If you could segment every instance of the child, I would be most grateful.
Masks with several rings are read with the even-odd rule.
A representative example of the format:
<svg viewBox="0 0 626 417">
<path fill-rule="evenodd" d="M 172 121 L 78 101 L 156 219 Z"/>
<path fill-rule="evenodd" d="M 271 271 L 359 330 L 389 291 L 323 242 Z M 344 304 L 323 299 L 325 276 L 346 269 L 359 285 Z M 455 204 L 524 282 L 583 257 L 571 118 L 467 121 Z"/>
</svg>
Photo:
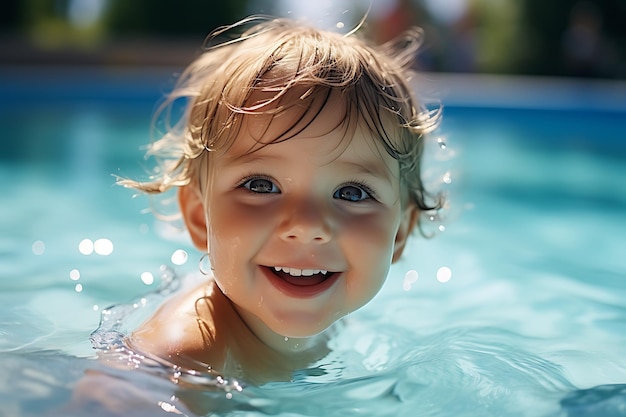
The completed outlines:
<svg viewBox="0 0 626 417">
<path fill-rule="evenodd" d="M 156 194 L 177 186 L 181 213 L 194 245 L 210 259 L 212 274 L 204 283 L 165 302 L 158 311 L 127 338 L 131 348 L 190 368 L 208 367 L 221 374 L 249 381 L 289 380 L 293 371 L 324 357 L 332 325 L 370 301 L 383 285 L 391 263 L 399 258 L 421 212 L 438 207 L 428 203 L 419 173 L 424 134 L 438 123 L 439 112 L 429 112 L 412 96 L 409 67 L 419 42 L 419 31 L 410 32 L 401 43 L 375 48 L 351 33 L 346 35 L 322 31 L 283 19 L 258 23 L 238 38 L 208 49 L 187 68 L 159 114 L 168 115 L 182 99 L 189 103 L 184 113 L 151 148 L 151 153 L 166 157 L 157 177 L 150 182 L 120 181 L 124 186 Z"/>
</svg>

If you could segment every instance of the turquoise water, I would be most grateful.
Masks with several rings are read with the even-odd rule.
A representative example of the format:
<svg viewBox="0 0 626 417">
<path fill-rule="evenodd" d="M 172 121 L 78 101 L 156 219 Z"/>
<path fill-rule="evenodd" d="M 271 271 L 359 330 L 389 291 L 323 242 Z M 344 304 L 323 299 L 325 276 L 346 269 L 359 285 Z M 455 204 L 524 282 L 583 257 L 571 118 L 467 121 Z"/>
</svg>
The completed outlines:
<svg viewBox="0 0 626 417">
<path fill-rule="evenodd" d="M 445 221 L 425 224 L 436 236 L 429 240 L 415 236 L 402 261 L 394 266 L 385 287 L 375 300 L 347 320 L 331 343 L 334 352 L 310 368 L 296 372 L 292 382 L 255 387 L 229 377 L 225 380 L 157 363 L 125 350 L 118 339 L 170 293 L 196 279 L 199 257 L 176 225 L 157 221 L 149 211 L 150 201 L 114 185 L 114 175 L 141 176 L 145 165 L 140 147 L 147 141 L 151 110 L 168 80 L 162 73 L 136 77 L 113 73 L 50 77 L 19 72 L 0 77 L 0 120 L 1 124 L 0 191 L 0 416 L 108 415 L 96 408 L 66 409 L 75 386 L 87 371 L 97 369 L 129 382 L 141 392 L 142 406 L 122 415 L 361 416 L 626 416 L 626 183 L 626 106 L 610 105 L 624 90 L 622 85 L 594 88 L 567 83 L 551 87 L 513 83 L 495 94 L 470 83 L 481 94 L 451 94 L 448 98 L 443 127 L 429 145 L 428 180 L 451 195 Z M 127 368 L 114 370 L 95 360 L 94 346 L 111 350 L 103 356 Z"/>
</svg>

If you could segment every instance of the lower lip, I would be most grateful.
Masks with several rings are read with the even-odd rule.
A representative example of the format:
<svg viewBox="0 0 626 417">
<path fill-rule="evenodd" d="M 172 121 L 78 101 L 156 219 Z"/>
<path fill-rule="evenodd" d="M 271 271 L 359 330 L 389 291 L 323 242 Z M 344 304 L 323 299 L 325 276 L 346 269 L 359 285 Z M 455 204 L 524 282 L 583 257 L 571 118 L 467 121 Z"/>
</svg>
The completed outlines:
<svg viewBox="0 0 626 417">
<path fill-rule="evenodd" d="M 299 286 L 291 284 L 275 275 L 268 267 L 261 267 L 262 271 L 265 276 L 279 291 L 288 296 L 296 298 L 312 298 L 328 290 L 338 279 L 341 274 L 334 272 L 332 276 L 318 284 L 309 286 Z"/>
</svg>

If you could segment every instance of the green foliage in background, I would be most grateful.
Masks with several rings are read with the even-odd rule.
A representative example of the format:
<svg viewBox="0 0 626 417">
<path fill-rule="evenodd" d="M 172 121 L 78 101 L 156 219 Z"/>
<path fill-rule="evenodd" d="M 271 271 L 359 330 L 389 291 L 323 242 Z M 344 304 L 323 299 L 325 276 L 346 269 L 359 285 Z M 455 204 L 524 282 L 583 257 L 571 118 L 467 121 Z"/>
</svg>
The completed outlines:
<svg viewBox="0 0 626 417">
<path fill-rule="evenodd" d="M 427 70 L 533 75 L 609 78 L 626 78 L 626 0 L 466 0 L 468 13 L 458 22 L 437 22 L 427 13 L 426 0 L 398 0 L 398 4 L 408 5 L 421 13 L 415 13 L 415 24 L 426 29 L 425 55 L 428 59 Z M 214 28 L 235 22 L 250 13 L 272 12 L 277 4 L 272 0 L 4 0 L 0 21 L 0 42 L 11 41 L 18 52 L 32 46 L 32 55 L 42 51 L 87 51 L 95 57 L 109 43 L 126 44 L 127 40 L 159 42 L 187 38 L 197 46 Z M 79 3 L 83 7 L 98 4 L 102 7 L 95 20 L 78 22 L 70 11 Z"/>
<path fill-rule="evenodd" d="M 521 21 L 524 25 L 524 39 L 528 46 L 524 60 L 518 72 L 536 75 L 562 75 L 619 78 L 626 77 L 626 0 L 523 0 Z M 588 35 L 595 33 L 596 37 L 585 40 L 585 36 L 571 36 L 575 25 L 580 28 L 586 26 Z M 577 55 L 580 62 L 571 62 Z"/>
<path fill-rule="evenodd" d="M 235 22 L 244 16 L 248 0 L 225 0 L 221 1 L 209 0 L 110 0 L 104 20 L 109 31 L 115 35 L 170 36 L 192 35 L 197 36 L 205 35 L 217 27 Z"/>
</svg>

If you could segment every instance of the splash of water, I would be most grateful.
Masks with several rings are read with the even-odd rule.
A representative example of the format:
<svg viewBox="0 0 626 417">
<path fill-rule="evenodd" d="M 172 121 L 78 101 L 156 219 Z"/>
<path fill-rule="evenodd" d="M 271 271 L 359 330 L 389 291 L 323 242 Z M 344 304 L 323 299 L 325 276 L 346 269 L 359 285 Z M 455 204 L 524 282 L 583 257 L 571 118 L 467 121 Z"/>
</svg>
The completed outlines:
<svg viewBox="0 0 626 417">
<path fill-rule="evenodd" d="M 148 353 L 135 351 L 127 342 L 127 337 L 130 330 L 137 321 L 136 316 L 143 317 L 151 311 L 149 307 L 157 304 L 165 298 L 180 289 L 182 282 L 181 278 L 177 276 L 174 270 L 164 265 L 161 269 L 161 284 L 157 290 L 143 297 L 135 303 L 114 305 L 102 311 L 100 324 L 90 337 L 93 348 L 98 352 L 100 357 L 128 369 L 143 371 L 155 376 L 164 377 L 174 383 L 191 385 L 197 387 L 216 389 L 227 393 L 230 398 L 233 392 L 241 392 L 243 388 L 242 384 L 234 379 L 227 379 L 212 370 L 208 365 L 198 362 L 197 367 L 187 368 L 179 366 L 162 358 L 152 356 Z"/>
</svg>

